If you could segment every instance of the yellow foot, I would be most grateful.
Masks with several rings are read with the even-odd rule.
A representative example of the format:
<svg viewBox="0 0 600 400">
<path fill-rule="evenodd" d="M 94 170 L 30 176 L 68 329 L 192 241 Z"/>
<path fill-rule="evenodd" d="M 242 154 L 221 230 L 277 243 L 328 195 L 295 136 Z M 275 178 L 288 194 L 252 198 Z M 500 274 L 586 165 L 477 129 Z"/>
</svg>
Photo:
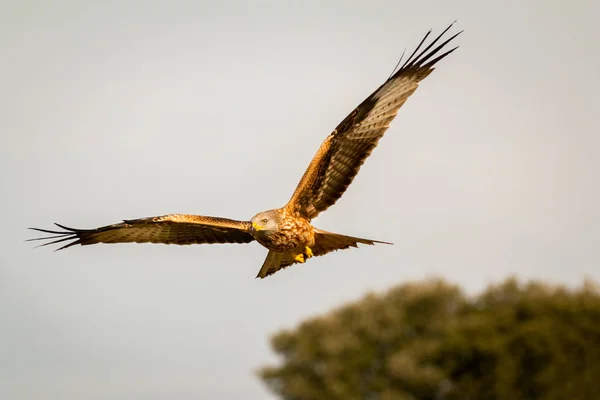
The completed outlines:
<svg viewBox="0 0 600 400">
<path fill-rule="evenodd" d="M 309 258 L 313 257 L 313 253 L 311 249 L 307 246 L 305 247 L 305 251 L 304 255 L 305 254 L 307 258 Z"/>
<path fill-rule="evenodd" d="M 304 263 L 305 261 L 304 256 L 303 254 L 299 254 L 294 258 L 296 262 Z"/>
</svg>

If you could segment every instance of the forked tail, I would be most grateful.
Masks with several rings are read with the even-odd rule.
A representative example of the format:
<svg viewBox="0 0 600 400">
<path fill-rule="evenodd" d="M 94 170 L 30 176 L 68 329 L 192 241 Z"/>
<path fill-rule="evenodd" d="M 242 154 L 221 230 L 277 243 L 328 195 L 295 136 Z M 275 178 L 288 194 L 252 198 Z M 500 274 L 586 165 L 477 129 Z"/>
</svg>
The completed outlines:
<svg viewBox="0 0 600 400">
<path fill-rule="evenodd" d="M 392 243 L 368 239 L 353 237 L 325 231 L 314 228 L 315 238 L 315 244 L 311 249 L 314 256 L 321 256 L 333 251 L 347 249 L 351 247 L 358 247 L 359 244 L 373 245 L 377 243 L 382 244 L 392 244 Z M 295 259 L 293 253 L 278 253 L 270 250 L 256 278 L 264 278 L 280 270 L 293 264 L 298 263 Z"/>
</svg>

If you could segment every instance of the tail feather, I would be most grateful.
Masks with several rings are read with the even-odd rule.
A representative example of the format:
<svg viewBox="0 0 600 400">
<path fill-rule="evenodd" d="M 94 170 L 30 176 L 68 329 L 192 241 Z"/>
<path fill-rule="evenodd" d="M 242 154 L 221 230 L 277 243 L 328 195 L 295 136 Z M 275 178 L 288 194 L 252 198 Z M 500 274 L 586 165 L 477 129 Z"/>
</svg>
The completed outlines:
<svg viewBox="0 0 600 400">
<path fill-rule="evenodd" d="M 314 228 L 315 236 L 315 244 L 312 252 L 317 255 L 316 251 L 322 255 L 332 251 L 346 249 L 350 247 L 358 247 L 358 244 L 373 245 L 377 243 L 382 244 L 393 244 L 393 243 L 369 239 L 360 238 L 343 235 Z"/>
<path fill-rule="evenodd" d="M 275 252 L 270 250 L 263 264 L 256 277 L 261 279 L 278 271 L 281 267 L 281 262 L 285 253 L 281 253 Z"/>
<path fill-rule="evenodd" d="M 333 251 L 342 250 L 352 247 L 358 247 L 358 244 L 372 245 L 377 244 L 393 244 L 393 243 L 375 240 L 353 237 L 329 232 L 314 228 L 315 238 L 315 243 L 311 248 L 312 252 L 314 256 L 321 256 Z M 284 253 L 280 253 L 269 251 L 269 252 L 256 278 L 264 278 L 288 266 L 299 262 L 295 260 L 295 256 L 292 252 Z"/>
</svg>

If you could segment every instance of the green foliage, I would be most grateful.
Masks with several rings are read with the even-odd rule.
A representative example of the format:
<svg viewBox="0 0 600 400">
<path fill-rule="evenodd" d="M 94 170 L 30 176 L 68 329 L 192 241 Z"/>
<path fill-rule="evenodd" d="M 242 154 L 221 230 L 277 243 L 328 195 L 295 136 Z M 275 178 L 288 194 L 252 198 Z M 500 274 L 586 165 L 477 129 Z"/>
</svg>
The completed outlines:
<svg viewBox="0 0 600 400">
<path fill-rule="evenodd" d="M 474 298 L 469 298 L 457 287 L 438 280 L 399 286 L 382 295 L 369 295 L 357 302 L 304 322 L 294 330 L 280 332 L 272 338 L 272 347 L 283 359 L 282 366 L 262 368 L 259 373 L 264 382 L 284 400 L 352 399 L 403 400 L 469 400 L 540 399 L 547 400 L 600 398 L 600 294 L 590 283 L 575 291 L 534 283 L 520 285 L 512 278 Z"/>
</svg>

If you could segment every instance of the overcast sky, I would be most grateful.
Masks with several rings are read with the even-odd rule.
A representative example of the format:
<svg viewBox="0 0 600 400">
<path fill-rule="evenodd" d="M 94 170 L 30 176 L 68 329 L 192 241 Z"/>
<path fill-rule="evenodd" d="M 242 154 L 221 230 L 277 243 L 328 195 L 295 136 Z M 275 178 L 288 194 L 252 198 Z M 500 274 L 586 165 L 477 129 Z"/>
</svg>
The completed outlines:
<svg viewBox="0 0 600 400">
<path fill-rule="evenodd" d="M 0 237 L 0 399 L 273 399 L 255 375 L 256 367 L 277 361 L 269 347 L 269 335 L 367 293 L 410 280 L 441 276 L 473 292 L 510 275 L 578 286 L 586 276 L 600 280 L 600 132 L 598 98 L 600 87 L 599 1 L 341 1 L 297 2 L 155 2 L 4 1 L 0 10 L 0 179 L 3 226 Z M 314 222 L 321 229 L 396 243 L 335 253 L 288 269 L 264 280 L 254 280 L 267 252 L 257 244 L 230 246 L 100 245 L 53 253 L 49 247 L 33 250 L 27 226 L 50 227 L 53 222 L 89 229 L 126 219 L 174 213 L 193 213 L 247 219 L 259 211 L 284 205 L 320 143 L 345 116 L 387 77 L 405 47 L 412 50 L 429 28 L 438 33 L 456 18 L 461 49 L 442 61 L 409 100 L 342 200 Z"/>
</svg>

